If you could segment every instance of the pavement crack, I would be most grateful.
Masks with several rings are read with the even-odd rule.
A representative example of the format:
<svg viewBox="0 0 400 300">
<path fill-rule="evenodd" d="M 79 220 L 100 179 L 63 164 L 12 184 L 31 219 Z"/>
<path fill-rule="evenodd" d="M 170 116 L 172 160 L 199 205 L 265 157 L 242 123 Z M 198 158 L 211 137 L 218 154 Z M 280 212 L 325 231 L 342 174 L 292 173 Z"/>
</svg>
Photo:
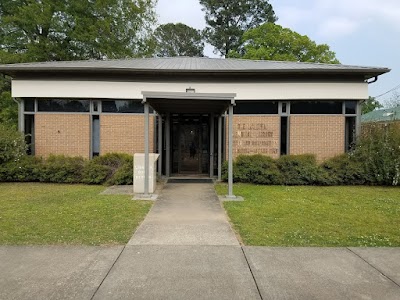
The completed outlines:
<svg viewBox="0 0 400 300">
<path fill-rule="evenodd" d="M 244 250 L 243 246 L 241 246 L 241 249 L 245 259 L 248 267 L 252 276 L 254 282 L 256 286 L 258 294 L 259 294 L 261 300 L 263 300 L 263 298 L 259 287 L 256 279 L 252 269 L 250 265 L 249 261 Z"/>
<path fill-rule="evenodd" d="M 400 284 L 399 284 L 395 281 L 392 279 L 382 271 L 369 262 L 360 255 L 349 248 L 347 246 L 346 249 L 359 258 L 369 265 L 371 267 L 377 271 L 383 276 L 393 283 L 398 287 L 400 288 Z"/>
<path fill-rule="evenodd" d="M 93 294 L 90 300 L 93 300 L 98 291 L 104 282 L 105 280 L 108 276 L 115 265 L 126 248 L 127 244 L 126 243 L 115 260 L 104 277 L 101 282 L 96 289 Z"/>
</svg>

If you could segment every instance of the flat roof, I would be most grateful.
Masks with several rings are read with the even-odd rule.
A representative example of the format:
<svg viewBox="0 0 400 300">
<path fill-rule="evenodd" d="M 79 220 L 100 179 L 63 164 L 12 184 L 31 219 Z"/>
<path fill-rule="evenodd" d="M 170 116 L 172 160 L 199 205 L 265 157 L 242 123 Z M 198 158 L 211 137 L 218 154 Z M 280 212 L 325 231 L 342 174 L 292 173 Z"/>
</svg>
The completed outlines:
<svg viewBox="0 0 400 300">
<path fill-rule="evenodd" d="M 382 67 L 355 66 L 351 65 L 333 64 L 312 63 L 277 61 L 234 59 L 210 58 L 178 57 L 170 58 L 139 58 L 116 60 L 97 60 L 75 61 L 59 61 L 0 65 L 0 72 L 13 76 L 22 75 L 28 73 L 68 73 L 91 74 L 107 73 L 110 74 L 133 74 L 137 73 L 146 74 L 163 74 L 167 73 L 184 74 L 262 74 L 266 75 L 281 74 L 336 74 L 334 75 L 347 74 L 362 75 L 366 79 L 372 78 L 391 71 L 390 69 Z"/>
</svg>

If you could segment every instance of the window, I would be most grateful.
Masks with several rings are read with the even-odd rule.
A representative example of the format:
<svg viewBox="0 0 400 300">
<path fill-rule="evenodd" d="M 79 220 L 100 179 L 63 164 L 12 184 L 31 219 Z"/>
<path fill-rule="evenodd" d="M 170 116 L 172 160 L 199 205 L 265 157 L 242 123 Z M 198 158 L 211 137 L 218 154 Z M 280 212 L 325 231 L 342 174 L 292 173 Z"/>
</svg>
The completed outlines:
<svg viewBox="0 0 400 300">
<path fill-rule="evenodd" d="M 42 99 L 38 99 L 38 111 L 45 112 L 89 112 L 90 105 L 90 101 L 88 100 L 72 100 L 58 99 L 46 100 Z"/>
<path fill-rule="evenodd" d="M 31 114 L 26 114 L 24 117 L 24 127 L 25 139 L 27 146 L 27 154 L 29 155 L 33 155 L 35 151 L 34 146 L 35 137 L 34 139 L 35 129 L 35 115 Z"/>
<path fill-rule="evenodd" d="M 236 101 L 236 105 L 234 108 L 234 114 L 278 114 L 278 102 L 264 101 Z"/>
<path fill-rule="evenodd" d="M 354 146 L 356 137 L 356 117 L 346 117 L 345 126 L 345 135 L 346 147 L 346 151 L 350 151 Z"/>
<path fill-rule="evenodd" d="M 281 134 L 280 141 L 280 155 L 287 155 L 288 153 L 288 145 L 287 140 L 288 142 L 288 117 L 281 117 L 281 121 L 280 134 Z"/>
<path fill-rule="evenodd" d="M 283 102 L 285 103 L 282 103 L 282 113 L 287 113 L 287 103 Z"/>
<path fill-rule="evenodd" d="M 291 101 L 291 114 L 342 114 L 342 106 L 343 102 L 339 101 Z"/>
<path fill-rule="evenodd" d="M 104 100 L 106 101 L 102 101 L 102 112 L 107 113 L 144 113 L 144 107 L 140 100 L 134 100 L 136 101 L 128 100 L 118 100 L 114 101 Z"/>
<path fill-rule="evenodd" d="M 348 114 L 353 114 L 353 115 L 357 113 L 357 101 L 346 101 L 345 104 L 345 113 Z"/>
<path fill-rule="evenodd" d="M 33 99 L 25 99 L 24 102 L 24 111 L 27 112 L 34 112 L 35 110 L 35 100 Z"/>
</svg>

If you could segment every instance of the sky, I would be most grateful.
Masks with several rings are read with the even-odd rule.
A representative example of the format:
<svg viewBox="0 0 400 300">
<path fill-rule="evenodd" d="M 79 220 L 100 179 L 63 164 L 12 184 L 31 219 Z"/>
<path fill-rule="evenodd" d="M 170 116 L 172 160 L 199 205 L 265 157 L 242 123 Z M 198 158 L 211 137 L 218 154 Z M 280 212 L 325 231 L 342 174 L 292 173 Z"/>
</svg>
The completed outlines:
<svg viewBox="0 0 400 300">
<path fill-rule="evenodd" d="M 396 90 L 400 95 L 400 0 L 304 0 L 270 0 L 278 19 L 277 23 L 301 34 L 306 35 L 319 44 L 328 44 L 342 64 L 381 67 L 387 67 L 392 69 L 391 73 L 380 76 L 377 82 L 369 85 L 369 96 L 378 96 L 398 86 Z M 203 12 L 198 0 L 158 0 L 157 11 L 160 24 L 181 22 L 197 29 L 202 29 L 206 26 Z M 219 57 L 213 53 L 213 46 L 207 45 L 205 52 L 206 56 Z M 396 95 L 392 92 L 377 99 L 383 103 Z"/>
</svg>

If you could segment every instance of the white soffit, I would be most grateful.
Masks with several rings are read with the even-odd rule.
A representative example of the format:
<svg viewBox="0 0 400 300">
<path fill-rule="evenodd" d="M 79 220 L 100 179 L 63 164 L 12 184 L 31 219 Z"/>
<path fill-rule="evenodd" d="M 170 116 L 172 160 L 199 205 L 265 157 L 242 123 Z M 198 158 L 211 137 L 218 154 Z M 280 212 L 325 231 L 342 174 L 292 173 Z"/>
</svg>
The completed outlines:
<svg viewBox="0 0 400 300">
<path fill-rule="evenodd" d="M 368 84 L 364 82 L 323 82 L 282 82 L 248 83 L 228 82 L 222 83 L 204 82 L 200 83 L 186 82 L 126 82 L 104 81 L 67 81 L 45 80 L 21 80 L 15 79 L 12 83 L 12 96 L 20 98 L 29 97 L 58 98 L 96 98 L 103 99 L 107 98 L 114 99 L 143 99 L 142 92 L 150 90 L 156 92 L 178 93 L 184 92 L 189 88 L 194 89 L 196 93 L 234 93 L 237 95 L 236 100 L 276 100 L 299 99 L 368 99 Z"/>
</svg>

